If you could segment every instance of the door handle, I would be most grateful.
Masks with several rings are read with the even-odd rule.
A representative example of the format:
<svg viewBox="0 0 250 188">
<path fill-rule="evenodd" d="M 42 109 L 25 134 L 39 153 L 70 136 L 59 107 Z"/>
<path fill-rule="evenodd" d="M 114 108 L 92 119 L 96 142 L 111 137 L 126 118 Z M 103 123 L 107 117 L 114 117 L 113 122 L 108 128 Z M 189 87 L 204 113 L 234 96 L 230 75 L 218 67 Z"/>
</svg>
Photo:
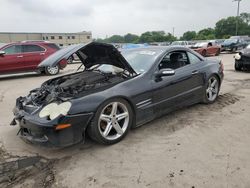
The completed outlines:
<svg viewBox="0 0 250 188">
<path fill-rule="evenodd" d="M 198 74 L 199 72 L 200 71 L 196 70 L 192 72 L 192 75 Z"/>
<path fill-rule="evenodd" d="M 19 56 L 16 57 L 18 58 L 23 58 L 23 55 L 19 55 Z"/>
<path fill-rule="evenodd" d="M 45 55 L 45 53 L 40 53 L 40 55 Z"/>
</svg>

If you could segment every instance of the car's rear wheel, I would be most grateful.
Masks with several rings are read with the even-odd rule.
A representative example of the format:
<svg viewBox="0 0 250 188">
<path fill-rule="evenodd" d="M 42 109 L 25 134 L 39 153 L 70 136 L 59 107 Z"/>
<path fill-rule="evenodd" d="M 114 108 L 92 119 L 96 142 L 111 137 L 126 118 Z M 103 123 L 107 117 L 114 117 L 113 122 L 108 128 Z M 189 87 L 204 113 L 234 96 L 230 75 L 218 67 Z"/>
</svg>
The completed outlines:
<svg viewBox="0 0 250 188">
<path fill-rule="evenodd" d="M 58 74 L 60 70 L 58 65 L 51 67 L 50 66 L 46 67 L 45 68 L 45 73 L 48 75 L 57 75 Z"/>
<path fill-rule="evenodd" d="M 215 102 L 216 98 L 217 99 L 219 92 L 220 83 L 218 77 L 214 75 L 210 77 L 209 78 L 207 82 L 205 91 L 204 102 L 208 104 Z"/>
<path fill-rule="evenodd" d="M 221 51 L 222 50 L 218 49 L 215 55 L 218 56 L 219 56 Z"/>
<path fill-rule="evenodd" d="M 207 53 L 206 54 L 206 50 L 203 50 L 201 54 L 202 56 L 206 57 Z"/>
<path fill-rule="evenodd" d="M 87 131 L 90 137 L 94 140 L 102 144 L 114 144 L 118 142 L 124 138 L 128 132 L 132 124 L 132 119 L 133 121 L 132 115 L 132 111 L 131 107 L 127 101 L 122 99 L 113 99 L 106 102 L 98 108 L 98 109 L 92 122 L 88 127 Z"/>
</svg>

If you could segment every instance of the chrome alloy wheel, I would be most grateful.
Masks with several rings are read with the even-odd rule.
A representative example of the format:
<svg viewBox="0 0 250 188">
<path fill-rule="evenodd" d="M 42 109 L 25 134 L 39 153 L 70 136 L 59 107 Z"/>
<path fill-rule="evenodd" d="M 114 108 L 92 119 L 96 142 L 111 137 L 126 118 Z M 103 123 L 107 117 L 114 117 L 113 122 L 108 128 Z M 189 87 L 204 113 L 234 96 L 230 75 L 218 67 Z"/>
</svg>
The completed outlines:
<svg viewBox="0 0 250 188">
<path fill-rule="evenodd" d="M 127 107 L 123 104 L 119 102 L 113 102 L 104 107 L 100 115 L 98 122 L 98 128 L 101 134 L 105 139 L 110 140 L 115 140 L 121 137 L 126 131 L 128 127 L 129 123 L 129 113 Z"/>
<path fill-rule="evenodd" d="M 47 70 L 50 75 L 54 75 L 58 73 L 59 69 L 59 67 L 57 66 L 53 66 L 55 67 L 47 67 Z"/>
<path fill-rule="evenodd" d="M 208 85 L 206 91 L 207 99 L 211 102 L 213 102 L 217 97 L 219 90 L 219 83 L 217 78 L 213 76 L 208 80 Z"/>
</svg>

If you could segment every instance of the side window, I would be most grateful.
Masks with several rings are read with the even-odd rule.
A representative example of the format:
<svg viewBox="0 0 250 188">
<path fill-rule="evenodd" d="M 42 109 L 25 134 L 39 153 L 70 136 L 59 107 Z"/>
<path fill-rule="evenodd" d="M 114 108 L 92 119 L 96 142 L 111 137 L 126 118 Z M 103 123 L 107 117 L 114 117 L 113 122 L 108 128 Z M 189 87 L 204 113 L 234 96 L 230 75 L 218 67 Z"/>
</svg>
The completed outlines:
<svg viewBox="0 0 250 188">
<path fill-rule="evenodd" d="M 41 52 L 45 51 L 45 49 L 37 45 L 24 45 L 22 46 L 23 50 L 24 53 L 33 52 Z"/>
<path fill-rule="evenodd" d="M 190 64 L 193 64 L 200 63 L 201 59 L 200 61 L 200 58 L 199 58 L 195 55 L 189 52 L 187 52 Z"/>
<path fill-rule="evenodd" d="M 164 69 L 168 68 L 173 69 L 177 69 L 181 67 L 185 66 L 189 64 L 188 59 L 186 52 L 180 51 L 174 51 L 169 53 L 163 58 L 163 59 L 159 65 L 159 69 Z"/>
<path fill-rule="evenodd" d="M 8 47 L 4 49 L 5 53 L 8 54 L 14 54 L 21 53 L 22 52 L 21 47 L 21 45 L 15 45 Z"/>
</svg>

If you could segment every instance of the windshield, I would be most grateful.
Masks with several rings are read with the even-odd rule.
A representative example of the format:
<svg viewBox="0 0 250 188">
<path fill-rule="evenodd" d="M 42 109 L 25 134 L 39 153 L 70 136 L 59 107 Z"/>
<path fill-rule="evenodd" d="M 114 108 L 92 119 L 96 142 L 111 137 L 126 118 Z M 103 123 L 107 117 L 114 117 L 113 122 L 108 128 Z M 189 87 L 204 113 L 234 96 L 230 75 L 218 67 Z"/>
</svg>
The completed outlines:
<svg viewBox="0 0 250 188">
<path fill-rule="evenodd" d="M 182 41 L 176 41 L 171 44 L 173 45 L 184 45 L 186 44 Z"/>
<path fill-rule="evenodd" d="M 163 51 L 161 50 L 138 49 L 134 49 L 132 50 L 125 50 L 120 53 L 123 55 L 123 56 L 134 70 L 137 74 L 141 74 L 148 71 L 150 68 L 154 63 L 156 59 Z M 96 67 L 95 69 L 104 72 L 109 72 L 116 73 L 123 72 L 124 70 L 115 66 L 111 65 L 104 64 Z"/>
<path fill-rule="evenodd" d="M 237 43 L 237 39 L 228 39 L 224 41 L 224 43 L 229 44 L 233 43 Z"/>
<path fill-rule="evenodd" d="M 198 43 L 193 46 L 195 47 L 203 47 L 207 46 L 207 43 Z"/>
<path fill-rule="evenodd" d="M 6 45 L 5 43 L 0 43 L 0 48 Z"/>
<path fill-rule="evenodd" d="M 141 49 L 139 50 L 133 50 L 123 51 L 121 52 L 124 57 L 133 69 L 139 74 L 146 72 L 147 72 L 154 63 L 158 56 L 164 51 L 161 50 Z"/>
</svg>

